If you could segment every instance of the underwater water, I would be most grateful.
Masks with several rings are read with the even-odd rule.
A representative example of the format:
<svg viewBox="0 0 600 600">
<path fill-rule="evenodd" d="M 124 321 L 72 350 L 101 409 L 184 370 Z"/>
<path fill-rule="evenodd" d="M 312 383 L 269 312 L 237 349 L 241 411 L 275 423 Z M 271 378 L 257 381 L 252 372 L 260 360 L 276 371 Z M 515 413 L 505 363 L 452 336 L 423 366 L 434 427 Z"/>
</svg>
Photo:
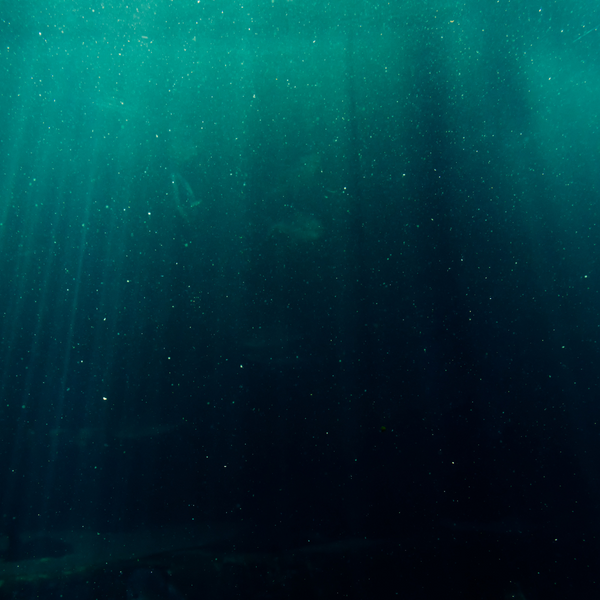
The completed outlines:
<svg viewBox="0 0 600 600">
<path fill-rule="evenodd" d="M 46 4 L 25 0 L 1 14 L 0 184 L 0 598 L 191 600 L 198 598 L 395 598 L 552 599 L 597 597 L 599 559 L 600 382 L 598 378 L 600 316 L 598 131 L 600 13 L 594 4 L 444 2 L 225 2 Z"/>
</svg>

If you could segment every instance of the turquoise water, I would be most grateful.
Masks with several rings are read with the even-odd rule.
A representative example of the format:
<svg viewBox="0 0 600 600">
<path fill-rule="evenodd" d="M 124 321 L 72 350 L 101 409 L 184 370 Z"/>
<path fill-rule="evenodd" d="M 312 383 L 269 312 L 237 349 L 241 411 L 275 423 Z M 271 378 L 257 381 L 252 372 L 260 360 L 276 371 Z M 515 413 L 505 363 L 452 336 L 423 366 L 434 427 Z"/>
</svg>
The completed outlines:
<svg viewBox="0 0 600 600">
<path fill-rule="evenodd" d="M 0 487 L 4 594 L 123 597 L 158 583 L 160 597 L 254 597 L 399 595 L 407 597 L 545 598 L 583 596 L 596 585 L 598 469 L 599 189 L 599 13 L 593 3 L 508 2 L 304 3 L 294 2 L 60 3 L 50 6 L 25 1 L 3 11 L 0 27 Z M 103 583 L 87 589 L 74 573 Z"/>
</svg>

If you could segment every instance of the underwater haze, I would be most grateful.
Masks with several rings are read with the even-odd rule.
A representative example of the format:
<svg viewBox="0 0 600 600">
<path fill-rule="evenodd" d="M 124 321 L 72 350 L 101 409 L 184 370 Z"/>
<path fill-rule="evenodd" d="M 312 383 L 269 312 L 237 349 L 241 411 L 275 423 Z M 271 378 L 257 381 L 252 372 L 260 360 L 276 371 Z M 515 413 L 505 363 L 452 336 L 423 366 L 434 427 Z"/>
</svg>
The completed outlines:
<svg viewBox="0 0 600 600">
<path fill-rule="evenodd" d="M 267 0 L 88 2 L 24 0 L 3 5 L 0 18 L 0 598 L 179 600 L 245 598 L 364 598 L 532 600 L 597 597 L 600 562 L 600 166 L 600 9 L 595 2 L 428 0 L 404 2 Z"/>
</svg>

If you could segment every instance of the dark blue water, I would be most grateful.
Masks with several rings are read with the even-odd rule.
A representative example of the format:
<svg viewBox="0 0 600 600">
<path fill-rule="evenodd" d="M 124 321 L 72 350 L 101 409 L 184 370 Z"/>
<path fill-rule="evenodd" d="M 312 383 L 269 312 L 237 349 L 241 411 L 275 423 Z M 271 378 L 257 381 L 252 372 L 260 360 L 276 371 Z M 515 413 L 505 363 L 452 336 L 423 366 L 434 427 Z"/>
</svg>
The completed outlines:
<svg viewBox="0 0 600 600">
<path fill-rule="evenodd" d="M 1 597 L 92 598 L 242 598 L 369 597 L 502 599 L 595 598 L 599 563 L 600 275 L 599 76 L 600 13 L 593 2 L 555 3 L 439 2 L 409 3 L 217 5 L 198 3 L 53 7 L 25 1 L 2 15 L 0 61 L 0 423 Z"/>
</svg>

